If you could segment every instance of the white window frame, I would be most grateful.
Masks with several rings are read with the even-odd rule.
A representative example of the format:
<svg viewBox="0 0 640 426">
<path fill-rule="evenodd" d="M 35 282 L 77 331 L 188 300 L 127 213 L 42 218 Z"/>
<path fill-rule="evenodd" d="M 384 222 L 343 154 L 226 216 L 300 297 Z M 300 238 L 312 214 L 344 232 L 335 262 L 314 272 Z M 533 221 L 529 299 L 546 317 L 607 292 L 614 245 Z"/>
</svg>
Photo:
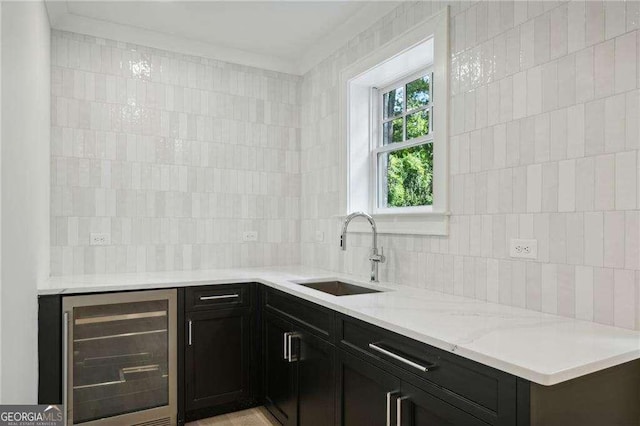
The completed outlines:
<svg viewBox="0 0 640 426">
<path fill-rule="evenodd" d="M 381 207 L 381 197 L 383 197 L 385 188 L 383 171 L 380 166 L 379 154 L 393 152 L 434 142 L 434 132 L 433 119 L 434 115 L 433 86 L 434 80 L 432 68 L 433 64 L 429 64 L 427 67 L 400 78 L 382 88 L 373 89 L 372 100 L 371 121 L 373 125 L 371 143 L 371 183 L 372 187 L 371 196 L 371 210 L 374 214 L 402 214 L 431 213 L 433 210 L 431 205 L 404 207 Z M 407 84 L 428 74 L 430 80 L 429 101 L 425 106 L 411 110 L 406 109 L 407 96 L 406 89 Z M 427 135 L 409 140 L 406 139 L 406 117 L 424 110 L 429 110 L 429 131 Z M 404 87 L 404 100 L 405 108 L 401 114 L 385 120 L 383 116 L 383 98 L 384 94 L 399 87 Z M 403 133 L 403 141 L 384 145 L 382 132 L 384 124 L 399 118 L 404 118 Z"/>
<path fill-rule="evenodd" d="M 442 11 L 415 25 L 360 60 L 347 67 L 341 72 L 339 85 L 340 105 L 339 113 L 340 129 L 340 147 L 339 171 L 342 184 L 339 188 L 341 214 L 337 216 L 338 222 L 351 212 L 361 210 L 373 215 L 382 234 L 448 235 L 449 203 L 448 187 L 449 115 L 449 8 L 445 7 Z M 432 97 L 438 108 L 431 119 L 433 128 L 434 173 L 432 206 L 377 209 L 377 180 L 371 154 L 378 145 L 378 120 L 373 119 L 378 104 L 375 87 L 384 87 L 405 77 L 409 77 L 429 66 L 433 67 Z M 350 227 L 351 232 L 371 232 L 365 221 L 353 221 Z"/>
</svg>

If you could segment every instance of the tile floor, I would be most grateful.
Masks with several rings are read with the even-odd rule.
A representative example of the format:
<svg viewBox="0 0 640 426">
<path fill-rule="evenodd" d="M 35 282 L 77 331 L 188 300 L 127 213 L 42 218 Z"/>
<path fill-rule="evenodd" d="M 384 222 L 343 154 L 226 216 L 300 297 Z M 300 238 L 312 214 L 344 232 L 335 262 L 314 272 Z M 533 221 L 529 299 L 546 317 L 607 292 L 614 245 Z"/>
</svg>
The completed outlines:
<svg viewBox="0 0 640 426">
<path fill-rule="evenodd" d="M 189 423 L 185 426 L 275 426 L 279 425 L 267 412 L 263 407 L 258 407 L 252 409 L 226 414 Z"/>
</svg>

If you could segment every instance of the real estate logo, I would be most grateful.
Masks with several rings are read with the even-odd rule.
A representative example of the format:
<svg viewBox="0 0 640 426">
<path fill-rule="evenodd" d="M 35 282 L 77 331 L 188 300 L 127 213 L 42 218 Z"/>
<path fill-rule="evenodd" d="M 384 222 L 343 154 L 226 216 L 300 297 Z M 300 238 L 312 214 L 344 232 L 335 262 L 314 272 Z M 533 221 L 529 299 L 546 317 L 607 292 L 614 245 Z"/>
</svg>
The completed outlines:
<svg viewBox="0 0 640 426">
<path fill-rule="evenodd" d="M 63 426 L 63 417 L 62 406 L 56 405 L 0 405 L 0 426 Z"/>
</svg>

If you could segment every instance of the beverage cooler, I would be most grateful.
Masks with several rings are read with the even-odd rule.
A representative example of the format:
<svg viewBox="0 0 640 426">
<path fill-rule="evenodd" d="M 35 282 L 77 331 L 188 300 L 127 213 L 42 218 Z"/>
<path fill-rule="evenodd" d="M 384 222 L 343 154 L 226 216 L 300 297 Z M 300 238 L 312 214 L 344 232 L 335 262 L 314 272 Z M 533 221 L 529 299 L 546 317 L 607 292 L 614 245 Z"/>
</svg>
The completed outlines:
<svg viewBox="0 0 640 426">
<path fill-rule="evenodd" d="M 62 302 L 63 318 L 62 336 L 63 344 L 63 401 L 65 409 L 65 425 L 125 425 L 168 426 L 175 425 L 177 416 L 176 375 L 177 362 L 176 353 L 177 332 L 176 289 L 64 297 Z"/>
</svg>

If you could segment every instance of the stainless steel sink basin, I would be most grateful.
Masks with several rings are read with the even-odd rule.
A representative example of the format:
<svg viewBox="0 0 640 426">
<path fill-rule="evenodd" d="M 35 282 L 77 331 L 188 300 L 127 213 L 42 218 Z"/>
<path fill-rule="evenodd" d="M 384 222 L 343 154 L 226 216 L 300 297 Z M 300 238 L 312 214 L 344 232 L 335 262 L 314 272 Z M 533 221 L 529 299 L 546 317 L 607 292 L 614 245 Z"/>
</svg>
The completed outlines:
<svg viewBox="0 0 640 426">
<path fill-rule="evenodd" d="M 368 288 L 335 280 L 331 281 L 305 282 L 297 282 L 297 284 L 336 296 L 342 296 L 362 294 L 375 293 L 381 292 L 381 291 Z"/>
</svg>

